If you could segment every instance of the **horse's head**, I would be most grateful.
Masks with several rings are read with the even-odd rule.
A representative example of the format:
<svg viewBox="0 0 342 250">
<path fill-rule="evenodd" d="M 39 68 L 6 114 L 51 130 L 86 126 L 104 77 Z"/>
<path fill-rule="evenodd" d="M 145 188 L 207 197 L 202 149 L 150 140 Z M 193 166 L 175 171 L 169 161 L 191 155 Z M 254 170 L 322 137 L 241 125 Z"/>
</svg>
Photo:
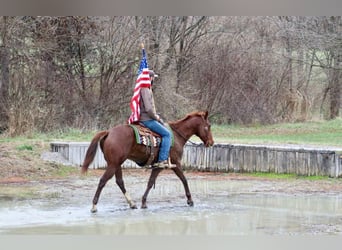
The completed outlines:
<svg viewBox="0 0 342 250">
<path fill-rule="evenodd" d="M 213 146 L 214 142 L 211 131 L 211 127 L 210 123 L 208 119 L 208 111 L 205 112 L 201 111 L 193 112 L 189 114 L 184 118 L 180 120 L 174 122 L 170 122 L 169 124 L 176 133 L 177 134 L 186 141 L 193 135 L 195 135 L 199 137 L 202 141 L 206 147 Z"/>
<path fill-rule="evenodd" d="M 200 117 L 201 117 L 199 125 L 198 125 L 196 134 L 202 141 L 206 147 L 212 146 L 214 143 L 214 142 L 211 131 L 211 125 L 208 119 L 208 111 L 204 112 L 199 112 Z"/>
</svg>

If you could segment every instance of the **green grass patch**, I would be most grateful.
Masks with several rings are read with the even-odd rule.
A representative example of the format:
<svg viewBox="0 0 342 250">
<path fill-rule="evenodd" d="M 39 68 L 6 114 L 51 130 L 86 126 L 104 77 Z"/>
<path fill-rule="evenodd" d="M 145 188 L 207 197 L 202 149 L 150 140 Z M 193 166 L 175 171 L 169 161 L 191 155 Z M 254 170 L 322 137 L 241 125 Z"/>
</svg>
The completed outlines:
<svg viewBox="0 0 342 250">
<path fill-rule="evenodd" d="M 255 177 L 271 179 L 287 179 L 285 180 L 292 179 L 300 179 L 316 181 L 319 180 L 327 180 L 330 178 L 326 176 L 299 176 L 295 174 L 288 174 L 276 173 L 260 172 L 256 172 L 254 173 L 245 173 L 245 175 Z"/>
<path fill-rule="evenodd" d="M 273 179 L 292 179 L 297 178 L 297 175 L 293 174 L 284 174 L 276 173 L 257 172 L 253 173 L 246 173 L 246 175 L 254 177 L 266 178 Z"/>
<path fill-rule="evenodd" d="M 327 176 L 297 176 L 297 178 L 302 178 L 300 179 L 304 178 L 303 179 L 315 181 L 320 180 L 327 180 L 331 178 Z"/>
<path fill-rule="evenodd" d="M 55 165 L 55 169 L 54 171 L 56 176 L 61 177 L 67 177 L 75 174 L 79 174 L 80 173 L 80 169 L 76 167 L 70 166 L 65 166 L 60 164 L 56 165 L 58 164 Z"/>
<path fill-rule="evenodd" d="M 33 146 L 32 145 L 22 144 L 24 145 L 20 145 L 16 147 L 17 150 L 22 151 L 24 150 L 33 151 Z"/>
</svg>

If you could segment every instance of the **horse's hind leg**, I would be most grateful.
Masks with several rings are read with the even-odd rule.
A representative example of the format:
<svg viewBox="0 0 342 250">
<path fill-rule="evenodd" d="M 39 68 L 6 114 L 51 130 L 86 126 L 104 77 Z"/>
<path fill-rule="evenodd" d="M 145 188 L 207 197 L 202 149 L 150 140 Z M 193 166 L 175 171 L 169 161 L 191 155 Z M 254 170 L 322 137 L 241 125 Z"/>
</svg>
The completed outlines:
<svg viewBox="0 0 342 250">
<path fill-rule="evenodd" d="M 176 168 L 172 168 L 172 169 L 182 182 L 185 190 L 185 192 L 187 199 L 187 203 L 189 206 L 193 206 L 194 204 L 193 200 L 192 199 L 188 184 L 187 180 L 182 170 L 178 165 Z"/>
<path fill-rule="evenodd" d="M 150 190 L 153 186 L 157 177 L 162 170 L 163 169 L 157 168 L 154 169 L 153 168 L 147 185 L 147 186 L 146 190 L 142 198 L 142 203 L 141 208 L 145 209 L 146 208 L 147 208 L 146 202 L 148 194 Z"/>
<path fill-rule="evenodd" d="M 115 172 L 116 182 L 117 184 L 121 190 L 125 197 L 127 202 L 132 209 L 136 209 L 137 207 L 126 190 L 124 184 L 124 182 L 122 176 L 122 169 L 120 168 Z"/>
<path fill-rule="evenodd" d="M 93 199 L 93 205 L 91 211 L 93 213 L 97 212 L 97 208 L 96 206 L 98 202 L 101 192 L 103 188 L 106 184 L 108 180 L 112 178 L 115 172 L 115 167 L 112 167 L 108 166 L 105 172 L 100 179 L 96 192 Z"/>
<path fill-rule="evenodd" d="M 130 196 L 126 191 L 124 184 L 124 182 L 122 176 L 122 170 L 120 167 L 118 168 L 108 165 L 107 169 L 103 175 L 100 179 L 95 195 L 93 199 L 93 205 L 91 211 L 93 213 L 97 212 L 97 208 L 96 206 L 97 204 L 102 190 L 106 184 L 113 176 L 115 174 L 117 184 L 123 193 L 127 201 L 130 206 L 130 208 L 137 208 L 136 206 L 130 197 Z"/>
</svg>

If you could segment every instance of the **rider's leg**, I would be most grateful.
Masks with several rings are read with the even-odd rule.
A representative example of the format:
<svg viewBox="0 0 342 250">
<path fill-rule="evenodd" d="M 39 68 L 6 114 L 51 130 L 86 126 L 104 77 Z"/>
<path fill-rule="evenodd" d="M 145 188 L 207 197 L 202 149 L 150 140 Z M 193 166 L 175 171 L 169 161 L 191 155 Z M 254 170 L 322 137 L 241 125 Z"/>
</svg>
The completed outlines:
<svg viewBox="0 0 342 250">
<path fill-rule="evenodd" d="M 143 124 L 147 127 L 154 132 L 158 134 L 162 137 L 159 154 L 157 166 L 161 161 L 164 165 L 168 165 L 168 164 L 167 160 L 169 155 L 171 144 L 171 133 L 168 129 L 158 122 L 154 120 L 149 120 L 147 121 L 142 121 Z"/>
</svg>

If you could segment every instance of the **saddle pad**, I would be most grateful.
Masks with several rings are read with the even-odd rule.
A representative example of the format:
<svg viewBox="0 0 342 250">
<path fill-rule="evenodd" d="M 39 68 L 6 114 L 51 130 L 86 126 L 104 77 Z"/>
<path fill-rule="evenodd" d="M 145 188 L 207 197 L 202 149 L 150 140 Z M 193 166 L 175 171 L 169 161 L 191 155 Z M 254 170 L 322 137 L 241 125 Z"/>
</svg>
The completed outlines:
<svg viewBox="0 0 342 250">
<path fill-rule="evenodd" d="M 132 127 L 135 135 L 136 143 L 152 147 L 159 147 L 159 146 L 161 142 L 161 137 L 160 135 L 155 133 L 146 127 L 142 126 L 138 124 L 129 124 L 130 127 Z M 173 137 L 173 132 L 172 135 L 172 147 L 174 142 Z M 169 129 L 171 132 L 170 128 Z"/>
</svg>

